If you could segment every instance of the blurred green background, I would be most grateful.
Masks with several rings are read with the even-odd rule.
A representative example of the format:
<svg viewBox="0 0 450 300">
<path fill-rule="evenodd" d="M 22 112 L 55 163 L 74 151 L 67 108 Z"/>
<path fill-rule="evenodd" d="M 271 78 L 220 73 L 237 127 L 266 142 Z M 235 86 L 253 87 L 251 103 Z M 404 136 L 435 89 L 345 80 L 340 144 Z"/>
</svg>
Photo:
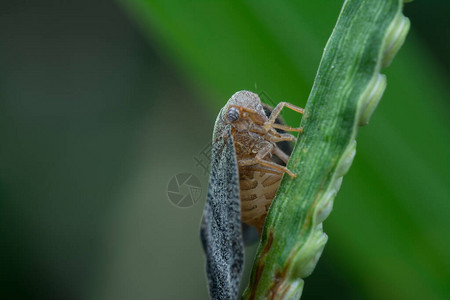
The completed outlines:
<svg viewBox="0 0 450 300">
<path fill-rule="evenodd" d="M 209 143 L 215 118 L 219 110 L 235 91 L 246 89 L 268 94 L 274 103 L 285 100 L 304 107 L 324 47 L 338 16 L 342 1 L 242 2 L 201 2 L 125 0 L 115 2 L 95 0 L 61 1 L 3 1 L 0 5 L 0 239 L 0 298 L 8 299 L 207 299 L 204 263 L 198 232 L 208 178 L 194 160 Z M 306 279 L 303 299 L 448 299 L 450 282 L 449 200 L 449 72 L 450 2 L 443 0 L 409 2 L 404 9 L 412 24 L 410 34 L 391 66 L 383 71 L 388 77 L 388 87 L 370 125 L 360 129 L 356 158 L 335 201 L 334 211 L 323 225 L 329 241 L 313 275 Z M 201 200 L 190 208 L 179 209 L 167 200 L 167 185 L 172 176 L 182 172 L 192 173 L 200 179 L 203 189 Z M 285 114 L 289 124 L 296 125 L 295 115 Z M 251 256 L 256 247 L 250 247 L 247 252 Z"/>
</svg>

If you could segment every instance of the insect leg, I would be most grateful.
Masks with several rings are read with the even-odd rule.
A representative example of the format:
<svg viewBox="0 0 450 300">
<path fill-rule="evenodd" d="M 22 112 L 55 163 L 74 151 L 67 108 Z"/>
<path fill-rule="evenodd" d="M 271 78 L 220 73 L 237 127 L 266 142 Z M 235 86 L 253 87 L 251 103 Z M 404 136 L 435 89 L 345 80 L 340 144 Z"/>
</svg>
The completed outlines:
<svg viewBox="0 0 450 300">
<path fill-rule="evenodd" d="M 256 158 L 254 158 L 242 160 L 238 162 L 239 167 L 245 166 L 249 166 L 259 164 L 263 166 L 269 167 L 286 173 L 292 177 L 295 178 L 297 175 L 285 167 L 277 164 L 273 162 L 260 159 Z"/>
<path fill-rule="evenodd" d="M 278 147 L 276 146 L 274 150 L 274 154 L 278 157 L 286 164 L 287 164 L 289 159 L 289 155 L 288 155 Z"/>
<path fill-rule="evenodd" d="M 291 109 L 302 114 L 304 113 L 304 109 L 296 106 L 287 102 L 280 102 L 273 110 L 270 116 L 268 121 L 264 125 L 265 129 L 268 131 L 270 127 L 282 129 L 288 131 L 297 131 L 301 132 L 303 130 L 300 128 L 295 128 L 295 129 L 291 127 L 278 124 L 274 124 L 278 116 L 283 108 L 286 107 Z"/>
<path fill-rule="evenodd" d="M 289 134 L 285 134 L 279 133 L 278 136 L 272 136 L 268 138 L 271 142 L 275 142 L 276 143 L 284 141 L 291 141 L 295 142 L 298 140 L 293 135 Z"/>
<path fill-rule="evenodd" d="M 249 129 L 250 132 L 252 132 L 260 134 L 266 134 L 267 132 L 262 126 L 254 124 L 251 124 L 251 125 Z"/>
<path fill-rule="evenodd" d="M 277 170 L 288 173 L 291 177 L 296 177 L 296 174 L 292 173 L 289 169 L 274 162 L 265 160 L 264 159 L 268 153 L 275 153 L 276 149 L 279 149 L 276 145 L 269 143 L 266 146 L 261 149 L 255 157 L 255 159 L 260 165 L 272 168 L 276 170 Z M 287 164 L 288 157 L 285 163 Z"/>
<path fill-rule="evenodd" d="M 269 131 L 269 135 L 265 137 L 268 140 L 276 143 L 284 141 L 291 141 L 296 142 L 297 138 L 291 134 L 283 133 L 278 132 L 272 128 Z M 267 133 L 263 127 L 253 124 L 252 125 L 248 131 L 260 134 L 267 134 Z M 280 125 L 278 124 L 273 124 L 276 125 Z"/>
<path fill-rule="evenodd" d="M 248 166 L 246 169 L 250 171 L 254 171 L 258 172 L 267 173 L 278 175 L 282 175 L 283 173 L 282 171 L 273 169 L 274 168 L 270 168 L 259 165 L 251 165 L 253 166 Z"/>
<path fill-rule="evenodd" d="M 290 103 L 286 102 L 280 102 L 273 110 L 269 118 L 269 123 L 275 123 L 275 121 L 278 116 L 283 108 L 286 107 L 291 109 L 302 114 L 304 113 L 304 109 L 296 106 Z"/>
<path fill-rule="evenodd" d="M 302 127 L 298 128 L 294 128 L 289 126 L 273 123 L 275 124 L 269 124 L 267 123 L 263 126 L 265 126 L 265 128 L 269 126 L 273 128 L 281 129 L 282 130 L 296 132 L 303 133 L 303 129 Z"/>
<path fill-rule="evenodd" d="M 238 165 L 241 167 L 242 166 L 249 166 L 259 164 L 259 162 L 263 160 L 264 157 L 271 153 L 274 148 L 274 144 L 265 141 L 265 145 L 259 149 L 255 157 L 238 161 Z"/>
<path fill-rule="evenodd" d="M 278 170 L 285 172 L 292 177 L 295 178 L 297 177 L 297 174 L 294 173 L 287 168 L 283 166 L 282 166 L 270 161 L 260 160 L 258 163 L 265 166 L 271 167 Z"/>
</svg>

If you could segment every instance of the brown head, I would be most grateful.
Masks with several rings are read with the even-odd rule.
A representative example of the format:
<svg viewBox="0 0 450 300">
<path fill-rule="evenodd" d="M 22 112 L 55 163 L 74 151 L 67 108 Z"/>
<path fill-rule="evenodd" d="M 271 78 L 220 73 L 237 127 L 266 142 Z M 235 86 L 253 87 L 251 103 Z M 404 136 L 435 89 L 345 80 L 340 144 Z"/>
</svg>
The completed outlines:
<svg viewBox="0 0 450 300">
<path fill-rule="evenodd" d="M 238 131 L 243 131 L 248 130 L 249 125 L 252 123 L 259 125 L 262 125 L 269 120 L 268 119 L 265 113 L 259 97 L 258 95 L 249 91 L 239 91 L 234 94 L 229 100 L 223 110 L 223 114 L 222 116 L 223 120 L 226 124 L 230 124 Z"/>
</svg>

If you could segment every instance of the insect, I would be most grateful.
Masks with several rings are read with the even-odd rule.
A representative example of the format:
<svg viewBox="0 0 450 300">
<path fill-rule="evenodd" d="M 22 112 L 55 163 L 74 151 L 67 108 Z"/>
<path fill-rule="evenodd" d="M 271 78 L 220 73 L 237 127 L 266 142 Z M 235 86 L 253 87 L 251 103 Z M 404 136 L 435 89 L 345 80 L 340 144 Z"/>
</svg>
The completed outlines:
<svg viewBox="0 0 450 300">
<path fill-rule="evenodd" d="M 207 199 L 204 210 L 201 228 L 201 238 L 207 261 L 207 272 L 210 296 L 214 299 L 236 299 L 242 272 L 244 258 L 241 221 L 255 227 L 261 233 L 268 210 L 279 186 L 283 174 L 286 173 L 295 179 L 296 175 L 285 166 L 290 156 L 279 147 L 277 143 L 296 140 L 295 136 L 281 131 L 303 132 L 301 128 L 292 128 L 278 122 L 278 117 L 282 109 L 286 107 L 303 114 L 303 109 L 286 102 L 281 102 L 274 108 L 269 117 L 265 113 L 264 108 L 257 94 L 247 91 L 241 91 L 234 94 L 220 112 L 216 120 L 213 135 L 209 185 Z"/>
</svg>

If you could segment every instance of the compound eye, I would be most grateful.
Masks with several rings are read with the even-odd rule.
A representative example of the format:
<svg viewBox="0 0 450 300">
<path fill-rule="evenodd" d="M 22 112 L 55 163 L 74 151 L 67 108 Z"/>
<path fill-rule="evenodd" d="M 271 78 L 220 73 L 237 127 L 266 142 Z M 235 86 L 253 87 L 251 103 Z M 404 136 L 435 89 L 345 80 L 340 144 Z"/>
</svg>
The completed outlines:
<svg viewBox="0 0 450 300">
<path fill-rule="evenodd" d="M 230 122 L 234 122 L 239 119 L 240 115 L 240 113 L 238 109 L 234 107 L 231 107 L 227 112 L 227 117 Z"/>
</svg>

